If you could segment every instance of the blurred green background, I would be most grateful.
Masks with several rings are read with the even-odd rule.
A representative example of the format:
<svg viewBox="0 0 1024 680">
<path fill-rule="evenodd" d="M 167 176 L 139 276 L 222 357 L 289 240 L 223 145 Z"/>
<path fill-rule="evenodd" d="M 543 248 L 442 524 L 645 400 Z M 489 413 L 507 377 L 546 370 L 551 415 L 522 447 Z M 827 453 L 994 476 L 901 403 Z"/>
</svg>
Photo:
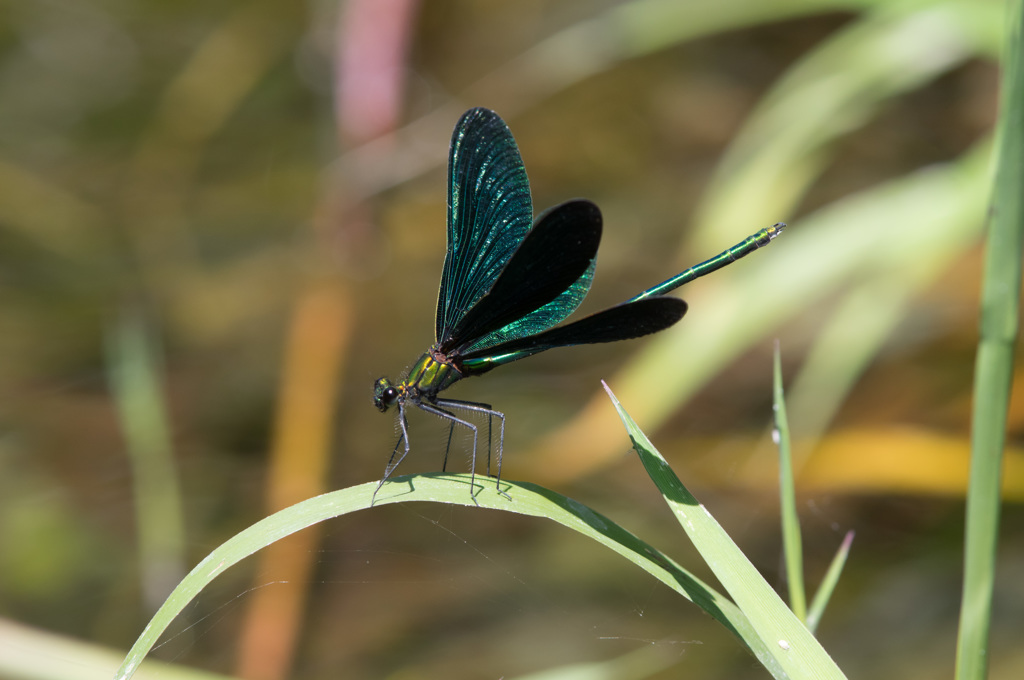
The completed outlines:
<svg viewBox="0 0 1024 680">
<path fill-rule="evenodd" d="M 379 478 L 395 441 L 395 422 L 371 406 L 371 382 L 382 374 L 395 378 L 430 345 L 444 243 L 446 153 L 452 126 L 466 107 L 490 106 L 507 120 L 521 148 L 538 210 L 579 195 L 600 205 L 606 222 L 596 281 L 582 312 L 613 305 L 775 221 L 790 222 L 787 233 L 766 250 L 679 291 L 691 306 L 684 322 L 657 337 L 621 344 L 554 351 L 455 386 L 450 397 L 490 402 L 508 415 L 503 476 L 537 482 L 579 499 L 706 576 L 637 461 L 599 382 L 604 378 L 684 479 L 781 591 L 776 461 L 769 439 L 772 342 L 781 341 L 795 443 L 809 585 L 813 588 L 846 531 L 857 531 L 851 558 L 818 636 L 850 677 L 934 678 L 951 674 L 960 591 L 963 515 L 981 244 L 989 184 L 989 140 L 995 116 L 1004 6 L 994 0 L 732 0 L 344 2 L 39 0 L 6 4 L 0 16 L 0 492 L 0 677 L 107 677 L 171 587 L 217 544 L 276 509 L 318 493 Z M 443 506 L 383 507 L 305 532 L 223 574 L 196 602 L 157 658 L 245 678 L 510 678 L 585 663 L 614 677 L 767 677 L 729 634 L 618 557 L 557 527 L 515 516 Z M 1020 450 L 1024 405 L 1013 403 L 990 677 L 1022 677 L 1024 465 Z M 412 413 L 413 451 L 400 472 L 437 470 L 448 438 L 444 423 Z M 33 675 L 11 669 L 30 658 Z"/>
</svg>

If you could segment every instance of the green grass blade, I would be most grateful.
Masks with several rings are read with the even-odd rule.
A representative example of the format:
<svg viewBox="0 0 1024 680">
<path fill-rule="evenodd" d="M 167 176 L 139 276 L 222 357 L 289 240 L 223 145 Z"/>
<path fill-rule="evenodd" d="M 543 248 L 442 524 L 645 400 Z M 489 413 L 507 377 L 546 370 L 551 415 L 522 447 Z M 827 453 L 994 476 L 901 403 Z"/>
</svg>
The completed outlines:
<svg viewBox="0 0 1024 680">
<path fill-rule="evenodd" d="M 1001 469 L 1013 368 L 1014 346 L 1018 335 L 1022 248 L 1024 241 L 1024 99 L 1024 46 L 1021 41 L 1024 28 L 1024 0 L 1014 0 L 1009 4 L 1010 34 L 1004 59 L 999 121 L 997 127 L 997 154 L 995 182 L 982 285 L 980 340 L 976 359 L 972 421 L 972 452 L 966 516 L 965 570 L 958 642 L 956 676 L 958 680 L 979 680 L 986 677 L 988 666 L 988 645 L 1001 499 Z"/>
<path fill-rule="evenodd" d="M 415 501 L 444 503 L 502 510 L 549 519 L 589 537 L 630 560 L 675 591 L 704 609 L 748 646 L 777 679 L 786 677 L 746 617 L 733 603 L 684 569 L 668 557 L 603 516 L 573 500 L 533 484 L 502 481 L 503 490 L 511 495 L 511 500 L 498 493 L 491 482 L 476 485 L 477 493 L 470 495 L 470 475 L 437 473 L 393 478 L 372 500 L 377 483 L 373 482 L 324 494 L 289 507 L 247 528 L 214 550 L 186 576 L 153 617 L 126 657 L 116 676 L 120 679 L 129 678 L 167 627 L 189 602 L 219 574 L 258 550 L 288 535 L 324 520 L 379 505 Z"/>
<path fill-rule="evenodd" d="M 777 340 L 774 351 L 773 374 L 773 399 L 774 421 L 773 438 L 778 446 L 779 458 L 780 500 L 781 522 L 785 562 L 791 609 L 800 621 L 806 621 L 807 611 L 803 566 L 802 542 L 799 518 L 796 506 L 796 495 L 793 474 L 791 443 L 784 395 L 780 351 Z"/>
<path fill-rule="evenodd" d="M 808 627 L 812 632 L 816 630 L 848 558 L 854 536 L 852 529 L 846 535 L 831 563 L 813 599 L 808 613 L 806 622 Z"/>
<path fill-rule="evenodd" d="M 683 485 L 665 460 L 625 411 L 609 389 L 605 386 L 647 471 L 694 545 L 750 622 L 774 660 L 789 678 L 827 680 L 845 677 L 824 649 L 766 581 L 712 516 Z"/>
</svg>

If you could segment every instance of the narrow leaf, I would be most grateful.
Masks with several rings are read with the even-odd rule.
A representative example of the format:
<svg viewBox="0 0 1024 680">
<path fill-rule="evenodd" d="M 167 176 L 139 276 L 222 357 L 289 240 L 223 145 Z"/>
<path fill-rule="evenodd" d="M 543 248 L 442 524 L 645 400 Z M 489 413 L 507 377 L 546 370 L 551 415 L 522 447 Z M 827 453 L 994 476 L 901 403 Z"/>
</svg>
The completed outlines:
<svg viewBox="0 0 1024 680">
<path fill-rule="evenodd" d="M 320 495 L 284 509 L 243 530 L 217 548 L 194 568 L 174 590 L 140 635 L 115 676 L 117 680 L 129 678 L 168 626 L 190 601 L 217 576 L 249 555 L 284 537 L 321 521 L 375 506 L 404 502 L 435 502 L 503 510 L 552 520 L 591 538 L 630 560 L 680 595 L 701 607 L 747 645 L 777 679 L 786 677 L 744 615 L 731 601 L 691 574 L 665 555 L 598 513 L 573 500 L 533 484 L 502 481 L 502 490 L 512 498 L 500 494 L 492 484 L 476 485 L 477 491 L 471 494 L 470 475 L 437 473 L 393 478 L 374 496 L 377 483 L 373 482 Z"/>
<path fill-rule="evenodd" d="M 854 536 L 852 529 L 846 535 L 831 563 L 814 597 L 809 610 L 806 622 L 808 627 L 812 632 L 816 631 L 818 625 L 841 575 L 849 554 Z"/>
<path fill-rule="evenodd" d="M 980 337 L 975 369 L 972 423 L 972 452 L 966 515 L 965 570 L 957 651 L 957 680 L 983 680 L 988 670 L 988 637 L 990 625 L 1001 499 L 1001 472 L 1016 342 L 1018 335 L 1022 252 L 1024 245 L 1024 130 L 1024 46 L 1024 0 L 1009 2 L 1009 33 L 1003 65 L 999 119 L 997 126 L 997 163 L 982 283 Z"/>
<path fill-rule="evenodd" d="M 773 438 L 778 447 L 779 454 L 780 504 L 782 535 L 791 609 L 801 621 L 806 621 L 807 613 L 803 568 L 802 542 L 800 525 L 796 504 L 796 495 L 793 474 L 791 443 L 785 404 L 779 344 L 776 340 L 774 354 L 773 401 L 774 421 Z"/>
<path fill-rule="evenodd" d="M 797 680 L 802 679 L 827 680 L 845 677 L 824 649 L 764 579 L 714 518 L 683 485 L 668 464 L 622 407 L 606 385 L 607 390 L 647 471 L 692 542 L 744 614 L 770 654 L 771 663 L 780 666 L 787 677 Z M 770 669 L 768 660 L 758 654 L 758 659 Z"/>
</svg>

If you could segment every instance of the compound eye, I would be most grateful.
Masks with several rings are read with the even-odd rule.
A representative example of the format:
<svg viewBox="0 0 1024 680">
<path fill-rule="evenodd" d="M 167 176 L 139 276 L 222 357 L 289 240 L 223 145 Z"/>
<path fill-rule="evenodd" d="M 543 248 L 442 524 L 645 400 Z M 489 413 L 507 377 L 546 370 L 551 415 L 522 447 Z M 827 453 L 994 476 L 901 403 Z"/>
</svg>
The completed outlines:
<svg viewBox="0 0 1024 680">
<path fill-rule="evenodd" d="M 380 411 L 385 412 L 392 405 L 396 402 L 399 396 L 399 390 L 394 387 L 387 378 L 382 377 L 375 382 L 374 389 L 374 404 Z"/>
</svg>

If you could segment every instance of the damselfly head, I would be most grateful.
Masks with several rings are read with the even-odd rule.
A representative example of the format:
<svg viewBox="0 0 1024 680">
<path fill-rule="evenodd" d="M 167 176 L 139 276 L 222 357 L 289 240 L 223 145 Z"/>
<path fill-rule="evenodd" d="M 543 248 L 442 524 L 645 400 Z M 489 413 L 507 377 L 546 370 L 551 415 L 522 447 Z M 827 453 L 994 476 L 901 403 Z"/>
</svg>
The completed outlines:
<svg viewBox="0 0 1024 680">
<path fill-rule="evenodd" d="M 386 412 L 390 406 L 394 404 L 398 399 L 399 395 L 399 390 L 394 387 L 389 379 L 385 377 L 381 377 L 374 383 L 374 405 L 382 412 Z"/>
</svg>

